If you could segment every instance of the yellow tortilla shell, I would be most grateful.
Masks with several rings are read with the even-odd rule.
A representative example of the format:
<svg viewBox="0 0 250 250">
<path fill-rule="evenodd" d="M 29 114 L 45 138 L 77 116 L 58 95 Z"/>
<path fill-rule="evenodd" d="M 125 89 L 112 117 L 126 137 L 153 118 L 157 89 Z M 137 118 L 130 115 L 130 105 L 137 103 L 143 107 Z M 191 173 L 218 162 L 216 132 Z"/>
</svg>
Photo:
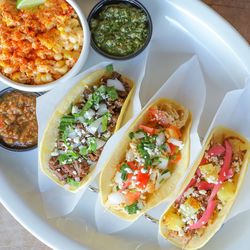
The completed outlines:
<svg viewBox="0 0 250 250">
<path fill-rule="evenodd" d="M 63 187 L 72 192 L 76 192 L 89 183 L 93 170 L 85 177 L 83 178 L 78 187 L 69 184 L 65 184 L 56 177 L 50 169 L 48 164 L 51 156 L 51 152 L 53 151 L 56 140 L 58 136 L 58 127 L 62 116 L 70 111 L 71 104 L 79 100 L 81 95 L 83 91 L 86 86 L 93 86 L 98 83 L 100 78 L 104 76 L 109 74 L 105 69 L 94 72 L 88 75 L 73 87 L 66 95 L 58 105 L 55 110 L 50 119 L 42 137 L 39 149 L 39 161 L 42 172 L 48 176 L 52 180 L 60 186 Z M 123 118 L 126 110 L 132 110 L 130 100 L 134 92 L 134 82 L 126 77 L 122 76 L 122 79 L 127 83 L 128 83 L 131 89 L 124 103 L 122 108 L 116 125 L 115 132 L 120 128 L 123 123 Z"/>
<path fill-rule="evenodd" d="M 177 181 L 178 182 L 185 172 L 185 171 L 189 164 L 190 137 L 190 130 L 192 122 L 192 115 L 186 108 L 172 100 L 168 99 L 159 99 L 153 103 L 141 113 L 138 117 L 124 134 L 120 141 L 119 147 L 117 147 L 115 152 L 105 164 L 100 176 L 100 184 L 99 184 L 101 196 L 101 200 L 104 207 L 112 213 L 121 218 L 125 220 L 132 221 L 136 220 L 140 216 L 150 209 L 156 206 L 171 196 L 175 189 Z M 112 188 L 110 185 L 114 177 L 116 170 L 116 166 L 125 159 L 126 152 L 130 141 L 129 137 L 129 133 L 136 130 L 139 125 L 146 119 L 146 115 L 149 108 L 160 104 L 167 104 L 177 109 L 183 110 L 184 112 L 188 112 L 188 117 L 186 123 L 182 129 L 182 140 L 184 144 L 184 147 L 181 152 L 183 158 L 175 165 L 175 169 L 169 178 L 162 184 L 158 190 L 150 196 L 146 205 L 139 213 L 135 214 L 128 214 L 122 210 L 116 210 L 106 206 L 106 203 L 108 199 L 108 196 L 111 192 Z"/>
<path fill-rule="evenodd" d="M 233 151 L 237 148 L 241 150 L 246 150 L 246 154 L 244 155 L 244 159 L 237 179 L 236 180 L 236 188 L 233 199 L 229 200 L 218 214 L 213 223 L 209 222 L 205 228 L 203 233 L 199 236 L 194 237 L 186 244 L 182 237 L 171 237 L 168 235 L 168 230 L 163 221 L 165 215 L 171 208 L 174 202 L 170 205 L 160 218 L 159 225 L 159 231 L 162 236 L 178 247 L 182 249 L 191 250 L 198 249 L 204 246 L 216 233 L 220 229 L 224 222 L 232 207 L 237 196 L 245 176 L 248 164 L 250 153 L 250 145 L 247 139 L 242 136 L 234 131 L 224 127 L 220 126 L 213 129 L 206 142 L 200 155 L 180 189 L 180 191 L 175 199 L 182 194 L 194 175 L 198 166 L 204 155 L 205 150 L 212 138 L 218 142 L 222 142 L 224 137 L 236 137 L 240 139 L 240 141 L 233 140 L 235 141 L 232 145 Z"/>
</svg>

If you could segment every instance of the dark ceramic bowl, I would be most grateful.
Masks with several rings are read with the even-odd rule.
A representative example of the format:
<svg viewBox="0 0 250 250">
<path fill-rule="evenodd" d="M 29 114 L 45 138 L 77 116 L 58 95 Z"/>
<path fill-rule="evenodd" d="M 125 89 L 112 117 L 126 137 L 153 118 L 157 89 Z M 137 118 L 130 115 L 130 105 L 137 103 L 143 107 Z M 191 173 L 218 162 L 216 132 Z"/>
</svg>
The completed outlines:
<svg viewBox="0 0 250 250">
<path fill-rule="evenodd" d="M 36 148 L 37 148 L 37 144 L 26 147 L 16 146 L 11 146 L 2 141 L 0 137 L 0 147 L 1 147 L 7 150 L 15 152 L 22 152 L 32 150 Z M 33 95 L 37 97 L 43 95 L 41 94 L 43 93 L 29 92 L 20 91 L 10 87 L 9 87 L 0 91 L 0 98 L 6 94 L 12 92 L 12 91 L 16 91 L 26 93 L 30 95 Z"/>
<path fill-rule="evenodd" d="M 88 17 L 88 22 L 91 32 L 91 29 L 90 24 L 92 19 L 98 16 L 100 12 L 104 7 L 109 5 L 120 4 L 120 3 L 125 4 L 129 4 L 132 6 L 142 10 L 146 14 L 147 18 L 148 35 L 146 40 L 143 46 L 138 50 L 131 54 L 124 56 L 116 56 L 108 53 L 104 51 L 100 48 L 98 47 L 93 38 L 92 31 L 91 34 L 91 44 L 92 48 L 100 54 L 108 58 L 118 60 L 125 60 L 130 59 L 140 54 L 148 45 L 150 41 L 152 36 L 153 28 L 152 21 L 149 13 L 147 10 L 139 1 L 135 0 L 103 0 L 94 6 L 90 13 Z"/>
</svg>

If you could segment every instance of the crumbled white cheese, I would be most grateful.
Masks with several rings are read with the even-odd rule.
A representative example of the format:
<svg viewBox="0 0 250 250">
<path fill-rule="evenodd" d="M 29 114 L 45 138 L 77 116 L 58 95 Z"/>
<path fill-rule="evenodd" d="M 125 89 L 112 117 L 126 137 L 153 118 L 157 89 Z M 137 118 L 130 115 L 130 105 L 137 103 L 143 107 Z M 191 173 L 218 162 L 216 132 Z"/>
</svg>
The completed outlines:
<svg viewBox="0 0 250 250">
<path fill-rule="evenodd" d="M 199 193 L 202 195 L 206 195 L 207 191 L 205 190 L 199 190 Z"/>
<path fill-rule="evenodd" d="M 132 169 L 128 168 L 123 169 L 128 173 L 133 173 Z"/>
<path fill-rule="evenodd" d="M 141 173 L 147 173 L 149 171 L 147 169 L 143 168 L 141 169 Z"/>
<path fill-rule="evenodd" d="M 222 204 L 218 204 L 217 207 L 218 210 L 222 210 L 223 207 Z"/>
<path fill-rule="evenodd" d="M 184 197 L 188 197 L 194 192 L 194 188 L 193 187 L 189 188 L 184 194 Z"/>
</svg>

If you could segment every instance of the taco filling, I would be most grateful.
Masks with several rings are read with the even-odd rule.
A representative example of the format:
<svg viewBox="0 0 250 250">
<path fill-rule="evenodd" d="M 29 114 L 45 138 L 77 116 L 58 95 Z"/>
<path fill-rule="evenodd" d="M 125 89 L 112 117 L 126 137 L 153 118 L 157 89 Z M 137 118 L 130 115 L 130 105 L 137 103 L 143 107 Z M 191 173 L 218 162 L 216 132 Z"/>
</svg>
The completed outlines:
<svg viewBox="0 0 250 250">
<path fill-rule="evenodd" d="M 112 190 L 108 197 L 106 206 L 118 211 L 121 210 L 128 214 L 137 214 L 145 207 L 149 198 L 171 175 L 175 169 L 175 165 L 182 159 L 182 150 L 184 146 L 183 139 L 183 130 L 189 115 L 189 112 L 174 109 L 170 104 L 158 104 L 148 109 L 144 121 L 139 124 L 134 131 L 129 133 L 129 144 L 125 155 L 125 159 L 116 166 L 113 166 L 117 169 L 112 180 Z"/>
<path fill-rule="evenodd" d="M 178 241 L 185 245 L 194 237 L 201 237 L 205 232 L 208 225 L 213 224 L 229 201 L 232 201 L 235 196 L 239 175 L 241 170 L 246 152 L 246 150 L 242 150 L 239 145 L 242 143 L 241 138 L 230 136 L 225 136 L 224 138 L 218 141 L 215 137 L 212 137 L 199 164 L 194 176 L 186 187 L 182 194 L 178 197 L 174 203 L 163 216 L 162 222 L 166 230 L 167 237 Z"/>
<path fill-rule="evenodd" d="M 93 86 L 86 86 L 80 98 L 77 102 L 73 103 L 69 112 L 61 117 L 59 126 L 59 130 L 54 148 L 49 161 L 49 167 L 55 177 L 57 177 L 60 181 L 77 187 L 83 178 L 87 176 L 95 166 L 99 158 L 105 144 L 110 137 L 115 132 L 117 121 L 124 103 L 131 89 L 129 85 L 122 77 L 119 73 L 113 71 L 108 76 L 104 76 Z"/>
</svg>

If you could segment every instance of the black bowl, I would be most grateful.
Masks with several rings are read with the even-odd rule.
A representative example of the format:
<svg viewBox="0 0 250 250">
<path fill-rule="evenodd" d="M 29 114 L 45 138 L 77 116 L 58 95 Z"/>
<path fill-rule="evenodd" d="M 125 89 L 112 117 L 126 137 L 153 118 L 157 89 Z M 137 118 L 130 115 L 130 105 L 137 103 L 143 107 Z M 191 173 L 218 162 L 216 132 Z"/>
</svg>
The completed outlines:
<svg viewBox="0 0 250 250">
<path fill-rule="evenodd" d="M 1 147 L 7 150 L 15 152 L 23 152 L 35 149 L 36 147 L 37 149 L 37 144 L 26 147 L 16 146 L 11 146 L 7 144 L 0 139 L 0 147 Z M 0 98 L 4 95 L 13 91 L 16 91 L 26 93 L 30 95 L 34 95 L 34 96 L 38 97 L 42 95 L 42 93 L 33 92 L 26 92 L 14 89 L 14 88 L 9 87 L 0 91 Z"/>
<path fill-rule="evenodd" d="M 100 54 L 108 58 L 118 60 L 125 60 L 130 59 L 140 54 L 148 45 L 151 39 L 153 30 L 152 20 L 148 11 L 147 10 L 139 1 L 135 0 L 104 0 L 99 2 L 99 3 L 95 5 L 89 14 L 87 20 L 91 31 L 90 23 L 92 19 L 96 17 L 100 12 L 104 6 L 123 3 L 124 4 L 129 4 L 139 9 L 143 10 L 147 17 L 148 23 L 147 22 L 148 28 L 148 36 L 143 46 L 138 50 L 131 54 L 124 56 L 118 56 L 112 55 L 104 51 L 97 46 L 93 38 L 92 33 L 91 34 L 91 44 L 92 48 Z"/>
</svg>

